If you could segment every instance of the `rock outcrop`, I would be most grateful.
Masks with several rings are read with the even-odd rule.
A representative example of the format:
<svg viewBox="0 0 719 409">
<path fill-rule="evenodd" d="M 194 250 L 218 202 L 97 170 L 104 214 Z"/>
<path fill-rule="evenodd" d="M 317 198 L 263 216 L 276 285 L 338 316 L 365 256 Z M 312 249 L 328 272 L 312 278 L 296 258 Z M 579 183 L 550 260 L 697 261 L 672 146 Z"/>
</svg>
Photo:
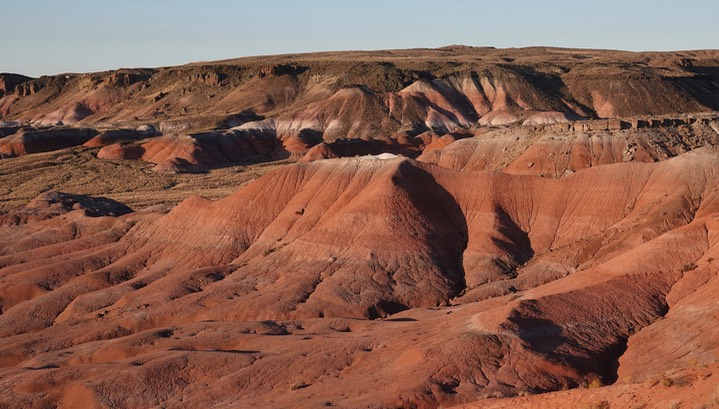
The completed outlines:
<svg viewBox="0 0 719 409">
<path fill-rule="evenodd" d="M 0 97 L 2 97 L 9 94 L 13 94 L 18 86 L 26 82 L 31 80 L 32 78 L 23 75 L 6 73 L 0 73 Z"/>
</svg>

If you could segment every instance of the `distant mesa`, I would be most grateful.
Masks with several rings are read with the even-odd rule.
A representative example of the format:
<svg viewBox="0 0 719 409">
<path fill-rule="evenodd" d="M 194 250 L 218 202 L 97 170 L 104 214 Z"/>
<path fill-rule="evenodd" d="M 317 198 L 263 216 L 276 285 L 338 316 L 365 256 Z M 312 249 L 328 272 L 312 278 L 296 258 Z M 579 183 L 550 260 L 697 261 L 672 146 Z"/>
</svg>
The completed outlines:
<svg viewBox="0 0 719 409">
<path fill-rule="evenodd" d="M 409 126 L 421 126 L 439 133 L 452 132 L 477 126 L 500 126 L 517 123 L 530 125 L 549 124 L 587 118 L 628 118 L 640 116 L 715 111 L 719 108 L 716 85 L 712 80 L 717 68 L 711 52 L 661 53 L 645 54 L 628 52 L 535 48 L 506 50 L 453 46 L 439 49 L 400 50 L 391 52 L 352 52 L 269 57 L 255 57 L 158 69 L 119 70 L 93 74 L 66 74 L 33 79 L 12 74 L 2 74 L 2 96 L 0 113 L 4 118 L 32 123 L 54 124 L 59 121 L 91 126 L 107 123 L 166 123 L 164 132 L 201 131 L 217 125 L 228 128 L 259 119 L 273 119 L 280 140 L 305 128 L 322 132 L 323 139 L 387 136 Z M 641 73 L 632 67 L 642 63 Z"/>
<path fill-rule="evenodd" d="M 255 57 L 156 69 L 126 69 L 90 74 L 65 74 L 34 79 L 13 74 L 1 74 L 0 118 L 30 126 L 12 136 L 6 126 L 0 152 L 5 157 L 81 145 L 92 147 L 115 145 L 102 151 L 102 158 L 138 158 L 155 164 L 157 170 L 192 171 L 267 160 L 312 160 L 389 152 L 414 157 L 449 144 L 460 135 L 477 135 L 490 128 L 567 125 L 569 131 L 588 132 L 690 125 L 702 119 L 685 116 L 691 112 L 708 114 L 719 109 L 719 89 L 712 77 L 718 70 L 713 52 L 661 53 L 646 54 L 625 52 L 536 48 L 504 50 L 450 45 L 444 48 L 372 52 L 319 53 L 293 56 Z M 19 137 L 24 132 L 50 132 L 36 128 L 62 125 L 96 130 L 91 140 L 69 136 L 61 143 Z M 642 73 L 631 67 L 642 64 Z"/>
</svg>

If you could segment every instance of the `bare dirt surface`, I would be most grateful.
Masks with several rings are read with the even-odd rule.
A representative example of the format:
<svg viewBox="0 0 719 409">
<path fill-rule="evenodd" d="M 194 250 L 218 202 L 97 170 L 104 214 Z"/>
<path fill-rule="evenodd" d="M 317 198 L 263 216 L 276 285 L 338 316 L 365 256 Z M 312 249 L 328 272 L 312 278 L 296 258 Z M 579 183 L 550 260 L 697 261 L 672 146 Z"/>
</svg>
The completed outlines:
<svg viewBox="0 0 719 409">
<path fill-rule="evenodd" d="M 283 162 L 248 165 L 236 165 L 207 171 L 200 173 L 181 173 L 156 172 L 152 170 L 153 165 L 143 162 L 127 160 L 103 160 L 96 157 L 99 148 L 78 147 L 0 160 L 0 210 L 23 206 L 39 194 L 50 190 L 80 194 L 106 196 L 122 202 L 136 209 L 158 204 L 176 204 L 194 194 L 200 195 L 213 199 L 222 198 L 234 192 L 239 186 L 278 166 L 282 166 Z"/>
<path fill-rule="evenodd" d="M 719 406 L 719 275 L 719 52 L 646 53 L 540 48 L 508 50 L 454 46 L 441 49 L 331 53 L 248 58 L 184 66 L 34 78 L 0 74 L 0 407 L 65 408 L 225 407 L 358 408 L 709 408 Z"/>
</svg>

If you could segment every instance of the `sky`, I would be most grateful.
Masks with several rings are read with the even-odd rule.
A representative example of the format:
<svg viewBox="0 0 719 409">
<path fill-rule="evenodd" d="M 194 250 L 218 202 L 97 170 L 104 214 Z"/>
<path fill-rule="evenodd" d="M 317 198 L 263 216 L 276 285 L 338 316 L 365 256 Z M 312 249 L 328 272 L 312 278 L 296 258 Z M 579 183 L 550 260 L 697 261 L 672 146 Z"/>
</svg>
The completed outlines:
<svg viewBox="0 0 719 409">
<path fill-rule="evenodd" d="M 453 44 L 502 47 L 551 46 L 635 50 L 719 49 L 719 0 L 646 1 L 512 0 L 475 1 L 463 0 L 354 0 L 255 1 L 198 0 L 0 0 L 4 18 L 0 24 L 0 72 L 14 72 L 34 76 L 71 72 L 89 72 L 125 67 L 156 67 L 245 56 L 333 50 L 363 50 L 445 46 Z"/>
</svg>

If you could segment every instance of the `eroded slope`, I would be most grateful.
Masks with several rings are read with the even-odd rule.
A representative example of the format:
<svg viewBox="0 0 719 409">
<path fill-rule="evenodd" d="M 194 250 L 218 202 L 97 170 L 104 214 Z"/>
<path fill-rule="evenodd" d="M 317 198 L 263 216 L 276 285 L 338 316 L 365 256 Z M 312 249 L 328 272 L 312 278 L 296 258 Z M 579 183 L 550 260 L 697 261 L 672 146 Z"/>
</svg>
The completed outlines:
<svg viewBox="0 0 719 409">
<path fill-rule="evenodd" d="M 39 200 L 19 212 L 50 215 L 30 222 L 15 218 L 2 230 L 0 268 L 2 397 L 27 406 L 49 404 L 101 406 L 134 407 L 161 404 L 190 407 L 228 404 L 314 407 L 321 405 L 392 407 L 452 405 L 491 395 L 503 396 L 550 391 L 603 382 L 645 382 L 684 365 L 686 339 L 702 339 L 690 351 L 701 366 L 715 362 L 719 338 L 708 327 L 717 321 L 710 294 L 715 288 L 717 193 L 719 154 L 707 147 L 658 163 L 621 163 L 585 169 L 559 179 L 481 171 L 459 171 L 389 156 L 329 160 L 285 166 L 250 183 L 231 196 L 215 202 L 194 196 L 171 210 L 149 209 L 120 216 L 89 215 L 82 204 L 47 213 Z M 689 312 L 699 310 L 706 319 L 699 324 Z M 684 336 L 671 336 L 680 327 Z"/>
</svg>

